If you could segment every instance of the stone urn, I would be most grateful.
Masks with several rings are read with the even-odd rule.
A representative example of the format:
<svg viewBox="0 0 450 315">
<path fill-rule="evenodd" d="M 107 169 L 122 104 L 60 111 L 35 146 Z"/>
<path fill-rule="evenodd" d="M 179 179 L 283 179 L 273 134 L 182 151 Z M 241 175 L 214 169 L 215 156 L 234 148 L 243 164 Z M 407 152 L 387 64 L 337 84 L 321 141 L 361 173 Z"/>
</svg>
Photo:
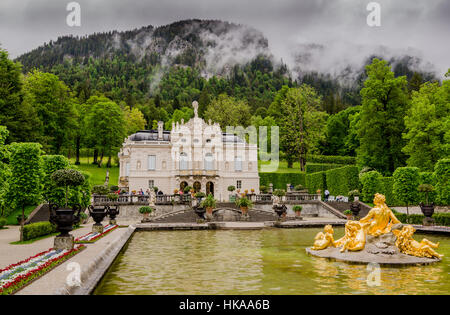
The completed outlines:
<svg viewBox="0 0 450 315">
<path fill-rule="evenodd" d="M 90 215 L 93 219 L 95 223 L 92 228 L 92 232 L 95 233 L 103 233 L 103 226 L 101 223 L 108 213 L 107 210 L 107 206 L 93 206 L 91 204 L 88 208 Z"/>
<path fill-rule="evenodd" d="M 205 216 L 206 210 L 205 208 L 200 206 L 200 204 L 198 204 L 193 207 L 194 211 L 197 215 L 198 216 L 200 221 L 201 221 L 205 220 Z"/>
<path fill-rule="evenodd" d="M 119 211 L 118 206 L 108 206 L 107 213 L 110 219 L 109 222 L 109 224 L 113 225 L 117 224 L 116 220 L 116 216 L 119 215 Z"/>
<path fill-rule="evenodd" d="M 421 210 L 425 217 L 431 218 L 434 213 L 434 203 L 428 204 L 430 205 L 425 205 L 425 204 L 421 202 L 419 205 L 420 205 Z"/>
<path fill-rule="evenodd" d="M 357 218 L 361 209 L 361 205 L 357 202 L 353 202 L 352 204 L 351 202 L 350 209 L 353 215 L 353 217 Z"/>
<path fill-rule="evenodd" d="M 281 220 L 284 215 L 286 214 L 287 210 L 287 209 L 286 205 L 282 204 L 275 204 L 277 205 L 273 205 L 273 209 L 277 214 L 279 218 L 277 219 Z"/>
<path fill-rule="evenodd" d="M 423 225 L 429 226 L 434 224 L 434 220 L 432 217 L 432 216 L 434 213 L 434 207 L 435 209 L 434 203 L 429 204 L 427 205 L 422 202 L 419 205 L 423 214 L 425 217 L 423 220 Z"/>
<path fill-rule="evenodd" d="M 70 208 L 59 208 L 59 206 L 55 204 L 50 204 L 49 207 L 50 212 L 50 216 L 49 221 L 57 226 L 57 230 L 60 234 L 55 237 L 54 244 L 54 248 L 58 250 L 61 249 L 65 249 L 69 250 L 73 249 L 74 238 L 69 232 L 73 230 L 73 225 L 80 221 L 80 217 L 81 205 L 74 205 L 72 209 Z"/>
</svg>

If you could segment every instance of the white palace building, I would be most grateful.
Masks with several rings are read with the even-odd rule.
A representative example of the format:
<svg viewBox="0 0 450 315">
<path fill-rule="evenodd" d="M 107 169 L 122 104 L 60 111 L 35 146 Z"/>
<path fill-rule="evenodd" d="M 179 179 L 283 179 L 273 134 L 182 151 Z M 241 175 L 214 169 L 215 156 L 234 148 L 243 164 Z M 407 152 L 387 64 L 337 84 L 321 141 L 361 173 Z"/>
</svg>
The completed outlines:
<svg viewBox="0 0 450 315">
<path fill-rule="evenodd" d="M 191 186 L 197 191 L 201 191 L 207 194 L 212 193 L 217 200 L 226 201 L 230 193 L 227 188 L 232 185 L 244 193 L 245 190 L 259 192 L 259 181 L 257 157 L 258 148 L 256 144 L 250 144 L 241 137 L 228 133 L 223 133 L 218 123 L 206 122 L 198 116 L 198 103 L 193 101 L 194 117 L 187 122 L 173 123 L 171 131 L 165 131 L 163 122 L 158 122 L 158 129 L 140 131 L 126 138 L 118 155 L 120 163 L 119 188 L 131 191 L 146 190 L 155 186 L 164 194 L 170 195 L 186 186 Z"/>
</svg>

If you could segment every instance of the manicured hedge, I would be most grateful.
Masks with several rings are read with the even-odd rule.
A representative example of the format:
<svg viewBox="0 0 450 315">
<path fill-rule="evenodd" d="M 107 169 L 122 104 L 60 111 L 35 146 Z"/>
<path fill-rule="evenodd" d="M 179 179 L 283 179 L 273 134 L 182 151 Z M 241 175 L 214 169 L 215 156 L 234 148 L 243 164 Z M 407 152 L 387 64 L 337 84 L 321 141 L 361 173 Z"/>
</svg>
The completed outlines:
<svg viewBox="0 0 450 315">
<path fill-rule="evenodd" d="M 326 173 L 324 172 L 317 172 L 310 174 L 306 174 L 306 187 L 308 188 L 308 192 L 312 194 L 316 193 L 316 192 L 319 188 L 322 192 L 322 194 L 327 187 L 326 184 Z"/>
<path fill-rule="evenodd" d="M 395 195 L 393 193 L 393 184 L 394 182 L 393 177 L 381 177 L 380 182 L 380 191 L 378 191 L 386 197 L 386 204 L 391 206 L 394 205 L 398 206 L 403 205 L 405 204 L 395 199 Z"/>
<path fill-rule="evenodd" d="M 52 224 L 49 222 L 39 222 L 35 223 L 29 224 L 23 227 L 23 240 L 25 241 L 33 239 L 42 236 L 54 233 L 56 232 L 56 226 Z"/>
<path fill-rule="evenodd" d="M 396 211 L 393 211 L 396 217 L 403 223 L 422 225 L 424 217 L 424 215 L 420 214 L 412 214 L 408 215 L 404 213 L 400 213 Z M 436 225 L 443 226 L 450 226 L 450 213 L 435 213 L 432 217 L 434 218 L 435 222 Z"/>
<path fill-rule="evenodd" d="M 319 163 L 336 164 L 340 164 L 349 165 L 356 164 L 356 159 L 355 157 L 347 156 L 335 156 L 315 155 L 308 155 L 307 157 L 307 161 L 313 163 Z"/>
<path fill-rule="evenodd" d="M 418 195 L 418 187 L 420 183 L 419 169 L 416 167 L 398 167 L 393 174 L 394 183 L 393 184 L 393 192 L 395 199 L 404 203 L 408 205 L 419 204 Z"/>
<path fill-rule="evenodd" d="M 337 164 L 317 163 L 309 163 L 309 161 L 306 165 L 306 172 L 307 174 L 312 173 L 323 171 L 327 171 L 327 170 L 339 168 L 343 166 L 342 164 Z"/>
<path fill-rule="evenodd" d="M 375 171 L 368 171 L 370 172 L 363 173 L 360 178 L 361 184 L 362 185 L 361 194 L 362 201 L 367 202 L 373 202 L 373 200 L 375 193 L 377 193 L 381 191 L 381 182 L 382 176 L 379 172 Z"/>
<path fill-rule="evenodd" d="M 272 183 L 274 189 L 286 189 L 286 184 L 291 184 L 295 186 L 299 184 L 305 186 L 305 172 L 299 172 L 297 173 L 259 173 L 260 179 L 260 186 L 264 186 L 269 187 L 270 183 Z"/>
<path fill-rule="evenodd" d="M 342 195 L 347 196 L 350 190 L 359 189 L 359 172 L 357 166 L 345 166 L 342 167 L 326 171 L 326 186 L 330 193 L 330 195 L 335 195 L 333 196 Z"/>
<path fill-rule="evenodd" d="M 437 195 L 436 200 L 438 204 L 445 205 L 450 205 L 450 159 L 441 159 L 436 163 L 435 168 L 434 175 L 436 182 L 435 186 Z"/>
</svg>

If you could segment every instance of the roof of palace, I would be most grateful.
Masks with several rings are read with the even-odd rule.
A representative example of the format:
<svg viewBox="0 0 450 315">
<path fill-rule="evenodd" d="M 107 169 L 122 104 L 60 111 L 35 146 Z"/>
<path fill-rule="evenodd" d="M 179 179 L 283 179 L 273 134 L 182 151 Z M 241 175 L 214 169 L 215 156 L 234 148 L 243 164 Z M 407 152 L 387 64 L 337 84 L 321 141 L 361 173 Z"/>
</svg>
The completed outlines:
<svg viewBox="0 0 450 315">
<path fill-rule="evenodd" d="M 156 130 L 141 130 L 133 134 L 128 138 L 132 141 L 158 141 L 158 131 Z M 232 134 L 224 133 L 222 133 L 222 141 L 224 142 L 231 143 L 229 142 L 236 143 L 244 143 L 245 141 L 236 135 Z M 163 130 L 163 141 L 170 141 L 170 131 L 165 130 L 164 132 Z"/>
<path fill-rule="evenodd" d="M 158 141 L 158 131 L 156 130 L 141 130 L 132 135 L 128 138 L 132 141 Z M 163 131 L 163 141 L 170 141 L 170 131 Z"/>
</svg>

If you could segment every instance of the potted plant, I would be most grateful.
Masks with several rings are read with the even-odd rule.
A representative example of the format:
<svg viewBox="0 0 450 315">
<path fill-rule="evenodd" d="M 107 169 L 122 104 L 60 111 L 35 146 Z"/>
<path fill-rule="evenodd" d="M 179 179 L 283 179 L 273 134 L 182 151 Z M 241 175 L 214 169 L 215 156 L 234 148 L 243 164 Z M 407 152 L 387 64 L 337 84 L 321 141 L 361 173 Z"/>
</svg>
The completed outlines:
<svg viewBox="0 0 450 315">
<path fill-rule="evenodd" d="M 299 184 L 295 186 L 294 189 L 296 191 L 300 191 L 304 189 L 303 185 Z"/>
<path fill-rule="evenodd" d="M 227 190 L 230 192 L 229 199 L 230 202 L 235 202 L 236 198 L 236 197 L 233 193 L 236 189 L 236 187 L 232 185 L 231 185 L 227 187 Z"/>
<path fill-rule="evenodd" d="M 61 208 L 60 205 L 50 205 L 50 222 L 55 223 L 60 234 L 57 236 L 61 238 L 70 236 L 69 232 L 73 229 L 73 224 L 74 224 L 80 221 L 79 214 L 81 209 L 80 205 L 75 205 L 71 208 L 68 207 L 69 187 L 75 187 L 84 184 L 85 178 L 82 173 L 74 169 L 63 169 L 55 171 L 51 176 L 51 179 L 56 186 L 63 187 L 65 188 L 65 200 L 64 207 Z M 59 240 L 55 239 L 55 246 L 58 247 Z M 73 241 L 71 247 L 73 249 Z"/>
<path fill-rule="evenodd" d="M 113 203 L 119 199 L 119 195 L 115 193 L 109 193 L 107 196 L 110 201 L 112 201 L 112 203 Z"/>
<path fill-rule="evenodd" d="M 355 189 L 356 190 L 349 191 L 348 195 L 349 197 L 349 201 L 358 201 L 359 199 L 359 190 Z"/>
<path fill-rule="evenodd" d="M 236 200 L 236 204 L 240 209 L 242 213 L 242 215 L 246 216 L 248 213 L 248 209 L 253 207 L 253 205 L 252 201 L 245 197 L 243 197 Z"/>
<path fill-rule="evenodd" d="M 154 186 L 153 189 L 156 195 L 158 193 L 159 189 L 157 186 Z"/>
<path fill-rule="evenodd" d="M 297 217 L 300 217 L 301 216 L 302 206 L 300 205 L 294 205 L 293 207 L 293 211 L 295 212 Z"/>
<path fill-rule="evenodd" d="M 216 205 L 216 200 L 211 193 L 201 202 L 201 207 L 206 208 L 206 212 L 209 217 L 212 217 L 212 212 Z"/>
<path fill-rule="evenodd" d="M 205 196 L 206 198 L 206 194 L 203 192 L 197 192 L 196 194 L 195 192 L 195 196 L 194 194 L 195 198 L 196 198 L 200 200 L 204 198 Z"/>
<path fill-rule="evenodd" d="M 275 189 L 274 193 L 273 191 L 273 195 L 274 195 L 280 198 L 281 201 L 282 197 L 286 195 L 286 191 L 282 189 Z"/>
<path fill-rule="evenodd" d="M 422 203 L 421 201 L 419 205 L 421 209 L 421 210 L 425 217 L 430 218 L 431 218 L 434 213 L 434 205 L 433 201 L 430 205 L 429 200 L 429 194 L 434 191 L 434 187 L 432 185 L 428 184 L 422 184 L 418 186 L 418 191 L 422 193 L 425 193 L 425 200 L 426 204 Z"/>
<path fill-rule="evenodd" d="M 97 195 L 107 195 L 109 192 L 108 188 L 106 186 L 102 185 L 94 185 L 92 189 L 92 194 Z"/>
<path fill-rule="evenodd" d="M 149 220 L 149 215 L 155 210 L 152 207 L 148 206 L 143 206 L 139 208 L 139 213 L 143 214 L 143 218 L 142 222 L 148 222 Z"/>
<path fill-rule="evenodd" d="M 252 195 L 253 194 L 255 193 L 255 189 L 251 188 L 253 189 L 250 190 Z"/>
<path fill-rule="evenodd" d="M 346 215 L 348 220 L 349 220 L 351 219 L 353 215 L 352 211 L 348 209 L 349 210 L 346 210 L 342 213 L 345 215 Z"/>
<path fill-rule="evenodd" d="M 268 192 L 268 187 L 264 185 L 261 185 L 260 188 L 260 194 L 267 194 Z"/>
</svg>

